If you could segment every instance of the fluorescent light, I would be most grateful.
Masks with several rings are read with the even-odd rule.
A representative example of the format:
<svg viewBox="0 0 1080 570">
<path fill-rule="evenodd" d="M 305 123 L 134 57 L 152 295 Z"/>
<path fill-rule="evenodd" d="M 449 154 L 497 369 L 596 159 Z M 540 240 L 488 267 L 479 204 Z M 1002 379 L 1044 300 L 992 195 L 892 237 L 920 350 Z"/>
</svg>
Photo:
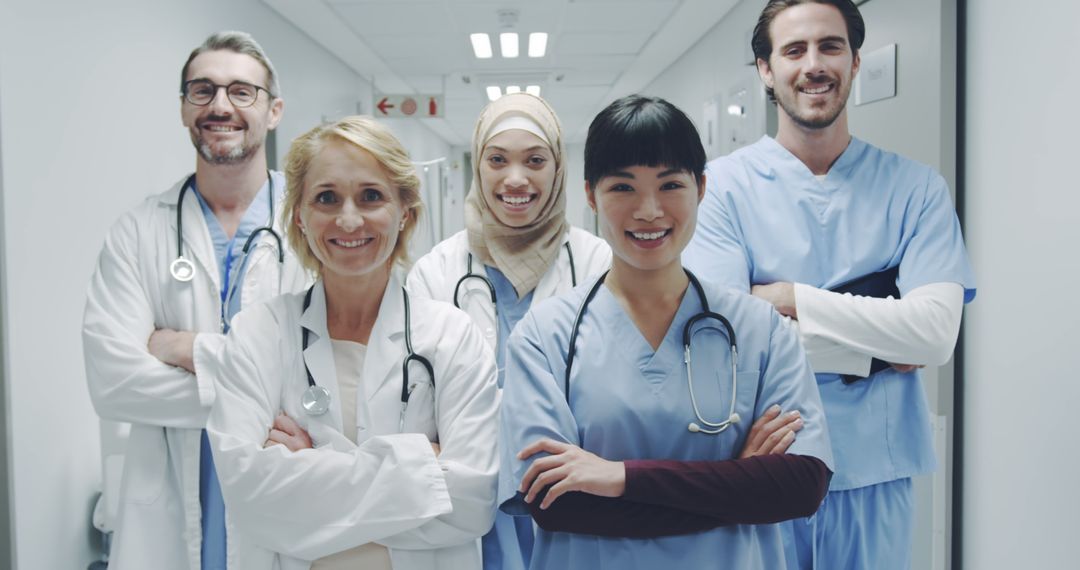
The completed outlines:
<svg viewBox="0 0 1080 570">
<path fill-rule="evenodd" d="M 543 32 L 535 32 L 529 34 L 528 51 L 528 56 L 531 58 L 539 58 L 545 56 L 548 37 L 548 34 Z"/>
<path fill-rule="evenodd" d="M 487 86 L 486 89 L 487 95 L 490 101 L 494 101 L 500 98 L 502 94 L 499 86 Z"/>
<path fill-rule="evenodd" d="M 493 53 L 490 38 L 487 33 L 474 33 L 469 35 L 475 57 L 479 59 L 487 59 L 492 57 Z"/>
<path fill-rule="evenodd" d="M 500 33 L 500 45 L 502 58 L 515 58 L 519 56 L 518 34 L 513 32 Z"/>
<path fill-rule="evenodd" d="M 540 96 L 540 85 L 530 85 L 526 87 L 526 93 L 536 96 Z"/>
<path fill-rule="evenodd" d="M 516 85 L 508 85 L 506 88 L 506 93 L 509 94 L 516 93 L 520 93 L 521 91 L 521 87 Z"/>
<path fill-rule="evenodd" d="M 744 110 L 742 106 L 734 104 L 728 106 L 727 111 L 729 115 L 736 116 L 741 116 L 744 114 Z"/>
</svg>

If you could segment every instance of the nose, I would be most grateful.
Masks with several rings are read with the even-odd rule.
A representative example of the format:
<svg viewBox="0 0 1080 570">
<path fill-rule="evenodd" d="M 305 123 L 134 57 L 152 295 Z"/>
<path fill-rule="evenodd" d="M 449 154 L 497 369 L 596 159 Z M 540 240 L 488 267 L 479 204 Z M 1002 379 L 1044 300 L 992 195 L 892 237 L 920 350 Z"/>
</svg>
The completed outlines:
<svg viewBox="0 0 1080 570">
<path fill-rule="evenodd" d="M 814 75 L 818 75 L 824 72 L 824 59 L 821 53 L 816 46 L 810 46 L 804 59 L 806 75 L 810 76 Z"/>
<path fill-rule="evenodd" d="M 507 175 L 504 183 L 507 189 L 518 189 L 528 185 L 528 180 L 524 167 L 520 165 L 515 164 L 508 167 Z"/>
<path fill-rule="evenodd" d="M 227 90 L 227 86 L 215 86 L 215 92 L 213 97 L 207 106 L 213 114 L 227 114 L 233 110 L 233 106 L 228 97 Z"/>
<path fill-rule="evenodd" d="M 350 202 L 346 201 L 336 218 L 336 224 L 342 231 L 351 233 L 364 225 L 363 217 L 358 209 Z"/>
<path fill-rule="evenodd" d="M 642 221 L 651 221 L 664 216 L 658 196 L 654 193 L 644 193 L 641 197 L 634 214 L 634 219 Z"/>
</svg>

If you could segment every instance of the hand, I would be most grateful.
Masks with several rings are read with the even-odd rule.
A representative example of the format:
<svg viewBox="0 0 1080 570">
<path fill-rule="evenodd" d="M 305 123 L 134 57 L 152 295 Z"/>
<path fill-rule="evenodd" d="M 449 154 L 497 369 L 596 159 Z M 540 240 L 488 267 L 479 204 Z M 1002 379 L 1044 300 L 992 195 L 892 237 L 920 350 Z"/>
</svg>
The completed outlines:
<svg viewBox="0 0 1080 570">
<path fill-rule="evenodd" d="M 915 370 L 920 369 L 925 367 L 925 365 L 913 365 L 909 364 L 889 363 L 893 369 L 901 373 L 907 373 Z"/>
<path fill-rule="evenodd" d="M 767 301 L 772 304 L 781 315 L 787 316 L 797 320 L 797 313 L 793 282 L 776 282 L 771 284 L 753 285 L 751 288 L 751 294 Z"/>
<path fill-rule="evenodd" d="M 151 335 L 147 344 L 149 353 L 164 363 L 182 368 L 194 374 L 193 349 L 196 333 L 185 331 L 178 331 L 170 329 L 157 329 Z"/>
<path fill-rule="evenodd" d="M 430 444 L 436 457 L 440 456 L 441 450 L 441 448 L 438 442 L 430 442 Z"/>
<path fill-rule="evenodd" d="M 782 414 L 780 406 L 774 404 L 765 411 L 754 423 L 749 433 L 743 449 L 739 456 L 740 459 L 756 456 L 776 454 L 784 454 L 795 440 L 795 432 L 799 431 L 804 425 L 802 418 L 797 410 Z"/>
<path fill-rule="evenodd" d="M 518 455 L 518 459 L 524 460 L 538 453 L 546 452 L 552 455 L 535 460 L 523 477 L 519 491 L 526 493 L 525 501 L 530 504 L 545 487 L 550 487 L 539 508 L 546 509 L 562 494 L 572 491 L 579 491 L 603 497 L 620 497 L 625 491 L 625 467 L 623 463 L 608 461 L 575 445 L 544 438 L 524 448 Z"/>
<path fill-rule="evenodd" d="M 291 418 L 282 412 L 274 420 L 272 428 L 269 433 L 269 437 L 264 444 L 264 448 L 279 444 L 285 446 L 291 451 L 295 452 L 300 450 L 313 448 L 313 443 L 308 433 Z"/>
</svg>

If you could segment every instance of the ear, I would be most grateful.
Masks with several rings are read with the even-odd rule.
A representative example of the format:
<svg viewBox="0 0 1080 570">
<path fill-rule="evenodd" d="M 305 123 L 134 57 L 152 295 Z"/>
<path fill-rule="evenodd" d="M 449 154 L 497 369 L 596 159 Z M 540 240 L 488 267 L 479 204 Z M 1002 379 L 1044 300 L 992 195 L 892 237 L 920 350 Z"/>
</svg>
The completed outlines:
<svg viewBox="0 0 1080 570">
<path fill-rule="evenodd" d="M 859 51 L 855 51 L 853 55 L 852 72 L 852 79 L 857 75 L 861 65 L 861 57 Z"/>
<path fill-rule="evenodd" d="M 268 130 L 274 130 L 278 125 L 283 115 L 284 101 L 280 98 L 275 98 L 269 109 L 270 118 L 268 122 Z"/>
<path fill-rule="evenodd" d="M 705 196 L 706 190 L 706 175 L 703 173 L 700 178 L 698 185 L 698 205 L 702 202 Z"/>
<path fill-rule="evenodd" d="M 760 58 L 756 58 L 756 65 L 761 81 L 770 89 L 774 88 L 774 78 L 769 64 L 767 60 Z"/>
<path fill-rule="evenodd" d="M 293 214 L 293 222 L 296 227 L 300 229 L 302 233 L 305 233 L 305 228 L 300 216 L 300 207 L 295 207 Z"/>
<path fill-rule="evenodd" d="M 584 186 L 586 197 L 587 202 L 592 211 L 595 213 L 597 212 L 597 208 L 595 196 L 593 190 L 588 182 L 586 181 Z"/>
</svg>

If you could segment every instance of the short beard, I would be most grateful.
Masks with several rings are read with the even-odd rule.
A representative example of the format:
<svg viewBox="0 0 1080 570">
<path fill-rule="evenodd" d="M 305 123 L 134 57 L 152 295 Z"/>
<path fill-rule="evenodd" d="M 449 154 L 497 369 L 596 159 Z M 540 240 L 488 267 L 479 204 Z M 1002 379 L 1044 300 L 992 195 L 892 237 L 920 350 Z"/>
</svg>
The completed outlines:
<svg viewBox="0 0 1080 570">
<path fill-rule="evenodd" d="M 195 141 L 195 147 L 198 153 L 206 162 L 216 165 L 234 165 L 243 163 L 250 159 L 259 148 L 252 146 L 239 145 L 233 148 L 225 154 L 219 154 L 215 155 L 207 143 L 200 141 Z"/>
<path fill-rule="evenodd" d="M 846 101 L 845 99 L 833 114 L 819 118 L 807 118 L 798 114 L 798 110 L 788 105 L 782 98 L 776 98 L 777 103 L 795 124 L 805 129 L 812 130 L 824 129 L 830 126 L 836 121 L 846 108 Z"/>
</svg>

